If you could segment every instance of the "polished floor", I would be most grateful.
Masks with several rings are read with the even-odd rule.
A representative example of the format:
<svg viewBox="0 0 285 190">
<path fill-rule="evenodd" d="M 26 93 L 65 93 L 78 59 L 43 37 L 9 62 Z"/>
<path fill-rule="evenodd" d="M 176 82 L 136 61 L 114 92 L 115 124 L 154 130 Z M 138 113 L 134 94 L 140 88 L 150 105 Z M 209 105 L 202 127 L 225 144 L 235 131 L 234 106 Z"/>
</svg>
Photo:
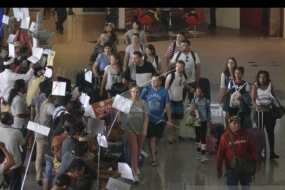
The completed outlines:
<svg viewBox="0 0 285 190">
<path fill-rule="evenodd" d="M 254 81 L 256 73 L 260 70 L 268 70 L 276 90 L 277 97 L 281 100 L 281 104 L 285 105 L 284 87 L 285 75 L 284 63 L 285 59 L 284 48 L 285 50 L 285 40 L 282 38 L 268 36 L 265 32 L 243 27 L 239 30 L 217 27 L 216 31 L 208 31 L 207 24 L 203 24 L 196 29 L 205 32 L 194 37 L 188 33 L 187 37 L 191 42 L 191 48 L 200 56 L 202 71 L 201 76 L 209 78 L 211 82 L 211 95 L 213 104 L 217 104 L 221 72 L 224 70 L 226 63 L 228 57 L 235 57 L 239 66 L 244 66 L 245 70 L 245 80 L 251 83 Z M 194 139 L 188 139 L 182 140 L 172 145 L 167 143 L 167 132 L 166 130 L 158 152 L 157 167 L 150 166 L 150 157 L 146 158 L 144 164 L 140 169 L 141 173 L 139 176 L 141 182 L 137 185 L 133 185 L 129 180 L 125 182 L 132 184 L 131 190 L 171 190 L 218 189 L 227 189 L 226 184 L 226 178 L 219 180 L 216 175 L 216 154 L 207 155 L 210 161 L 203 163 L 195 160 L 196 154 Z M 81 70 L 85 69 L 91 69 L 89 65 L 89 58 L 93 50 L 94 43 L 98 38 L 104 26 L 104 21 L 103 16 L 80 16 L 74 15 L 69 17 L 64 24 L 64 34 L 56 33 L 55 26 L 56 17 L 44 21 L 44 28 L 51 32 L 55 32 L 55 37 L 48 42 L 53 44 L 53 50 L 56 52 L 54 61 L 55 71 L 54 75 L 70 78 L 74 83 L 76 73 Z M 284 117 L 277 122 L 275 133 L 276 148 L 276 153 L 280 155 L 280 159 L 274 161 L 268 160 L 261 168 L 252 184 L 253 189 L 284 189 L 285 185 L 285 150 L 283 146 L 285 143 L 285 128 L 283 127 L 285 122 Z M 160 33 L 156 32 L 147 34 L 148 43 L 152 43 L 155 47 L 159 56 L 160 56 L 165 70 L 165 52 L 169 44 L 175 40 L 175 36 L 164 31 Z M 43 188 L 36 185 L 34 161 L 31 163 L 25 183 L 24 189 L 32 189 L 36 190 Z M 123 31 L 116 31 L 119 41 L 118 50 L 123 51 L 126 47 L 123 40 Z M 31 19 L 35 21 L 35 18 L 34 11 Z M 147 148 L 145 152 L 149 152 Z"/>
</svg>

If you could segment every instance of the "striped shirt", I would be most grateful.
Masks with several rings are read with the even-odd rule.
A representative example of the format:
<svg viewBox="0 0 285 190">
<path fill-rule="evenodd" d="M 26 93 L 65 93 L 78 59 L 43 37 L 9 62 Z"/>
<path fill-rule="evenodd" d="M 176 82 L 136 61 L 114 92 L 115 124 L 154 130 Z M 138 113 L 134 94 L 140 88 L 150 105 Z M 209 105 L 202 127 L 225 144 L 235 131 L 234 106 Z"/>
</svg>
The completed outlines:
<svg viewBox="0 0 285 190">
<path fill-rule="evenodd" d="M 170 58 L 171 59 L 175 53 L 180 51 L 181 49 L 180 45 L 177 43 L 177 40 L 176 42 L 176 46 L 174 51 L 172 55 L 173 47 L 174 43 L 172 42 L 169 46 L 166 52 L 165 56 Z"/>
</svg>

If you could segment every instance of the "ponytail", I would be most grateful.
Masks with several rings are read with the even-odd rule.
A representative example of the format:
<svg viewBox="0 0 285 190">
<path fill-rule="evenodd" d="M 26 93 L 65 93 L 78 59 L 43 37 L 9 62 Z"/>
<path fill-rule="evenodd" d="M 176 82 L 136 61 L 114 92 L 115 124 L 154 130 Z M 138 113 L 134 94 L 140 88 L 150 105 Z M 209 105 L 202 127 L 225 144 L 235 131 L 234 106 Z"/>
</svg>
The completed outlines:
<svg viewBox="0 0 285 190">
<path fill-rule="evenodd" d="M 23 79 L 19 79 L 15 81 L 14 84 L 14 88 L 12 89 L 11 90 L 9 94 L 8 101 L 8 102 L 11 106 L 13 100 L 16 95 L 18 95 L 18 91 L 19 93 L 24 86 L 25 88 L 25 84 L 26 85 L 24 80 Z"/>
</svg>

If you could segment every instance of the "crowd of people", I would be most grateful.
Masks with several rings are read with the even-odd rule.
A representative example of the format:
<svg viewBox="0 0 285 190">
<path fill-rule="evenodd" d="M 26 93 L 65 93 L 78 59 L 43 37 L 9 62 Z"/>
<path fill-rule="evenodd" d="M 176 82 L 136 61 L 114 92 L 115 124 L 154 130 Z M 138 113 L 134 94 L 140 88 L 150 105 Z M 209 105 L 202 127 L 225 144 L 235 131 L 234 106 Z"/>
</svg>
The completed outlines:
<svg viewBox="0 0 285 190">
<path fill-rule="evenodd" d="M 24 167 L 27 151 L 34 156 L 36 171 L 36 181 L 44 190 L 65 188 L 72 189 L 90 189 L 97 177 L 101 180 L 107 180 L 111 177 L 116 178 L 120 177 L 117 164 L 114 160 L 106 163 L 101 163 L 98 172 L 98 144 L 96 140 L 96 135 L 86 129 L 87 124 L 83 108 L 79 99 L 82 92 L 82 87 L 73 97 L 68 93 L 64 96 L 56 96 L 52 94 L 52 78 L 44 77 L 45 69 L 37 64 L 27 60 L 29 53 L 23 58 L 21 53 L 26 46 L 22 45 L 16 52 L 18 57 L 14 58 L 5 55 L 1 64 L 0 83 L 1 111 L 0 144 L 0 187 L 8 182 L 11 189 L 16 190 L 21 189 L 22 172 L 26 171 Z M 199 84 L 201 69 L 200 59 L 183 32 L 178 32 L 175 41 L 171 42 L 165 53 L 167 64 L 162 64 L 160 56 L 156 54 L 155 45 L 147 43 L 146 34 L 142 29 L 139 21 L 133 21 L 133 29 L 127 31 L 124 36 L 127 46 L 123 54 L 117 51 L 117 40 L 113 23 L 106 23 L 105 31 L 101 34 L 88 63 L 93 67 L 94 77 L 101 78 L 99 95 L 106 99 L 114 83 L 120 83 L 129 87 L 128 96 L 132 105 L 126 121 L 122 122 L 123 113 L 119 111 L 116 122 L 123 123 L 124 129 L 131 153 L 131 166 L 134 178 L 134 183 L 139 183 L 139 174 L 138 163 L 145 139 L 148 138 L 151 160 L 150 165 L 154 167 L 159 164 L 156 158 L 158 149 L 166 126 L 168 131 L 168 142 L 171 146 L 178 141 L 177 132 L 179 124 L 185 116 L 184 102 L 192 103 L 189 112 L 198 113 L 198 119 L 195 123 L 196 145 L 198 154 L 196 159 L 203 163 L 208 160 L 206 156 L 206 135 L 208 130 L 213 128 L 210 106 L 211 102 L 206 96 L 211 90 Z M 267 132 L 270 150 L 270 160 L 279 158 L 274 149 L 274 129 L 276 122 L 271 113 L 271 104 L 275 97 L 274 88 L 267 71 L 258 71 L 250 96 L 249 91 L 249 84 L 243 78 L 245 72 L 243 66 L 238 66 L 235 58 L 231 57 L 227 61 L 225 69 L 221 75 L 220 97 L 219 101 L 226 113 L 225 122 L 227 131 L 222 135 L 217 154 L 217 175 L 220 179 L 222 175 L 222 162 L 226 164 L 227 182 L 228 186 L 237 186 L 239 180 L 242 186 L 250 186 L 252 177 L 244 177 L 232 171 L 230 163 L 234 156 L 232 149 L 229 145 L 229 136 L 233 136 L 234 142 L 238 140 L 245 143 L 234 143 L 236 147 L 235 155 L 246 158 L 248 150 L 256 165 L 256 171 L 259 170 L 260 162 L 252 140 L 246 132 L 244 124 L 252 112 L 254 116 L 262 114 L 262 122 L 253 120 L 261 130 L 265 128 L 258 123 L 264 123 Z M 29 121 L 45 126 L 51 129 L 48 136 L 26 129 Z M 28 69 L 20 73 L 14 71 L 17 66 L 24 67 L 24 61 Z M 97 119 L 106 119 L 105 113 Z M 32 153 L 34 138 L 36 148 Z M 163 66 L 167 72 L 162 74 Z"/>
</svg>

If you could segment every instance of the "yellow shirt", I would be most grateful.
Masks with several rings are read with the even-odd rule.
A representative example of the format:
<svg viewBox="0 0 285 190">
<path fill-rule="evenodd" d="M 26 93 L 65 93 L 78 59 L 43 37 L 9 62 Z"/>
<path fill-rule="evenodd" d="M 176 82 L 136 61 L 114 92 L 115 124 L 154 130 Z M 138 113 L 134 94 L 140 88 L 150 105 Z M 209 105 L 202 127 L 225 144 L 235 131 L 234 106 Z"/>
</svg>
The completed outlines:
<svg viewBox="0 0 285 190">
<path fill-rule="evenodd" d="M 28 106 L 30 106 L 31 102 L 33 97 L 37 96 L 39 91 L 39 85 L 43 80 L 43 76 L 39 76 L 41 77 L 34 79 L 30 87 L 27 92 L 27 94 L 26 101 Z"/>
</svg>

